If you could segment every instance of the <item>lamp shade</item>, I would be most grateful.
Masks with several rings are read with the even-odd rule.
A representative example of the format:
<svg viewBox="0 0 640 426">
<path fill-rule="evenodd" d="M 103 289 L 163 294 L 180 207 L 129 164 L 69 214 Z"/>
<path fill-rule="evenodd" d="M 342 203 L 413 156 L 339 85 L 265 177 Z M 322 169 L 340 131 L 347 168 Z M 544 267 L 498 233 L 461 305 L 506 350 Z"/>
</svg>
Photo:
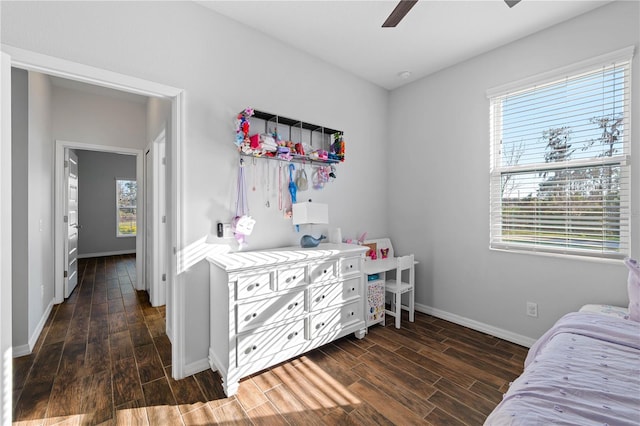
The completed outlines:
<svg viewBox="0 0 640 426">
<path fill-rule="evenodd" d="M 328 224 L 328 205 L 321 203 L 303 202 L 301 203 L 296 203 L 292 205 L 292 220 L 294 225 L 305 224 Z"/>
</svg>

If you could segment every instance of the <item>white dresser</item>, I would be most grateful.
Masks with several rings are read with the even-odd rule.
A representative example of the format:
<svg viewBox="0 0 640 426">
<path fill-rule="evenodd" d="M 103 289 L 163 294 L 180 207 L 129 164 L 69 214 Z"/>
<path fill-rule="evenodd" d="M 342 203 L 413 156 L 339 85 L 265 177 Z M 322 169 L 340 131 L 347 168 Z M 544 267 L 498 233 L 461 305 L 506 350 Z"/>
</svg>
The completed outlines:
<svg viewBox="0 0 640 426">
<path fill-rule="evenodd" d="M 351 333 L 362 339 L 366 332 L 364 307 L 365 303 L 362 263 L 366 247 L 344 244 L 320 244 L 317 248 L 305 249 L 293 247 L 270 250 L 231 253 L 209 257 L 210 267 L 210 338 L 209 361 L 212 368 L 222 375 L 224 392 L 229 396 L 236 394 L 240 378 L 286 360 Z"/>
</svg>

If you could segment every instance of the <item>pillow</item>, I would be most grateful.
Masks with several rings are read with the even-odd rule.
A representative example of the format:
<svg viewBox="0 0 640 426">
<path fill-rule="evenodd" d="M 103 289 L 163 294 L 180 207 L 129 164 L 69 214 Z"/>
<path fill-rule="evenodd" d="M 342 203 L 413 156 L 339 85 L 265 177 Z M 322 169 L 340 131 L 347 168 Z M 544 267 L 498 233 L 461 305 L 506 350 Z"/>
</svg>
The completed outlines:
<svg viewBox="0 0 640 426">
<path fill-rule="evenodd" d="M 640 323 L 640 264 L 635 259 L 627 258 L 624 261 L 629 270 L 628 281 L 627 285 L 629 301 L 629 318 Z"/>
</svg>

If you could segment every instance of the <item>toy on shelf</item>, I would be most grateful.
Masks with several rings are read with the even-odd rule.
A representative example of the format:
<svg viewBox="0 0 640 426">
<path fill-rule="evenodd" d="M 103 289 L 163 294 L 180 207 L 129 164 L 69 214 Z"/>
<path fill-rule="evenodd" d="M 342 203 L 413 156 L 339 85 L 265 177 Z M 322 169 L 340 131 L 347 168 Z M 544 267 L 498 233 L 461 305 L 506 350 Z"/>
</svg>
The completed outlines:
<svg viewBox="0 0 640 426">
<path fill-rule="evenodd" d="M 256 110 L 252 108 L 247 108 L 236 115 L 236 136 L 235 143 L 239 151 L 244 155 L 256 157 L 272 158 L 287 161 L 334 163 L 344 161 L 344 143 L 341 131 L 303 122 Z M 255 125 L 260 126 L 260 122 L 253 120 L 262 120 L 265 130 L 251 135 L 250 132 Z M 292 131 L 299 131 L 299 138 L 293 138 Z M 279 131 L 283 131 L 286 136 L 282 137 Z M 288 126 L 288 135 L 286 130 Z"/>
</svg>

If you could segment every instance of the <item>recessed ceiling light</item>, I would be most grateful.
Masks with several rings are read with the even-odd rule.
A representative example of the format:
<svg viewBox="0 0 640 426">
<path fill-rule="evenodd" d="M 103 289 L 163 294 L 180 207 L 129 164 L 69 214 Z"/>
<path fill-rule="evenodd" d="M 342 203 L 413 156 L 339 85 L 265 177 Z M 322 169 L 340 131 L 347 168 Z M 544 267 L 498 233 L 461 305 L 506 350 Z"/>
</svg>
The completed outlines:
<svg viewBox="0 0 640 426">
<path fill-rule="evenodd" d="M 403 79 L 407 79 L 411 76 L 411 72 L 409 71 L 402 71 L 397 74 L 398 76 L 399 77 Z"/>
</svg>

